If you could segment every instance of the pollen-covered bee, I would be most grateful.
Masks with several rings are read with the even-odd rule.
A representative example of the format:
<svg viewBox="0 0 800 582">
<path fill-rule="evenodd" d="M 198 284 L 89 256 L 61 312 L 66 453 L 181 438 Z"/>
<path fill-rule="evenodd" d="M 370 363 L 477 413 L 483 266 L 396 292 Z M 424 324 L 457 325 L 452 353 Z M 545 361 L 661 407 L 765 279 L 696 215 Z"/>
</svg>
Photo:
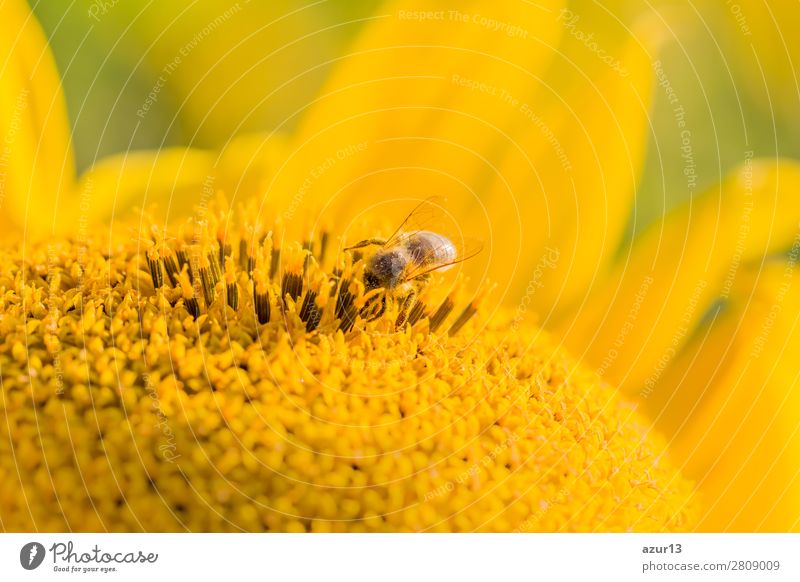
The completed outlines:
<svg viewBox="0 0 800 582">
<path fill-rule="evenodd" d="M 401 297 L 406 307 L 413 303 L 420 285 L 428 280 L 432 272 L 447 270 L 456 264 L 477 255 L 483 247 L 479 241 L 441 234 L 447 221 L 442 199 L 434 197 L 424 200 L 414 209 L 388 239 L 375 238 L 364 240 L 344 250 L 348 251 L 374 245 L 381 246 L 379 250 L 365 260 L 364 285 L 367 292 L 383 288 L 384 293 L 375 293 L 375 300 L 364 308 L 368 319 L 379 317 L 386 308 L 386 296 Z"/>
</svg>

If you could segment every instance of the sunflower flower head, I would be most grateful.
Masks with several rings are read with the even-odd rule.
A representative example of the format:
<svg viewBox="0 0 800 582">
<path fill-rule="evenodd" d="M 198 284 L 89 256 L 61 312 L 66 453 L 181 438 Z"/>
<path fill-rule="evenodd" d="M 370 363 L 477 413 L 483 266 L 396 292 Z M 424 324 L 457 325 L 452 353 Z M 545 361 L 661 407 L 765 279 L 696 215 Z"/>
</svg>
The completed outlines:
<svg viewBox="0 0 800 582">
<path fill-rule="evenodd" d="M 692 488 L 663 456 L 664 445 L 634 409 L 620 400 L 615 389 L 567 356 L 536 326 L 516 323 L 504 309 L 489 313 L 485 286 L 469 292 L 469 283 L 433 279 L 412 302 L 384 294 L 385 308 L 377 316 L 368 311 L 372 292 L 364 283 L 365 256 L 334 249 L 335 232 L 318 233 L 300 241 L 283 240 L 280 226 L 235 220 L 223 204 L 215 202 L 205 214 L 167 232 L 149 228 L 141 235 L 32 243 L 22 256 L 4 249 L 0 285 L 0 363 L 3 381 L 0 439 L 0 512 L 5 530 L 223 531 L 601 531 L 689 529 L 696 519 Z"/>
</svg>

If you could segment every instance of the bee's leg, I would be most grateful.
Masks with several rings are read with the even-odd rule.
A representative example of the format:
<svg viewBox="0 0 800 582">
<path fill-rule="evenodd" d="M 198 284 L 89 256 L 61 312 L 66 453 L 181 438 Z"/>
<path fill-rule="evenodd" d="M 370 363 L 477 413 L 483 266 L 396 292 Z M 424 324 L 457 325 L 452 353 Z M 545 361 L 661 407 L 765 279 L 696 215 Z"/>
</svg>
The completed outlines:
<svg viewBox="0 0 800 582">
<path fill-rule="evenodd" d="M 416 290 L 412 288 L 407 295 L 403 298 L 396 322 L 396 327 L 399 328 L 403 327 L 406 322 L 408 315 L 416 302 L 417 298 L 417 294 Z"/>
<path fill-rule="evenodd" d="M 375 245 L 382 246 L 386 244 L 386 239 L 372 238 L 374 239 L 369 239 L 363 240 L 343 250 L 348 251 L 368 246 Z"/>
<path fill-rule="evenodd" d="M 360 311 L 360 315 L 367 321 L 372 321 L 382 316 L 386 309 L 386 293 L 381 290 L 377 290 L 380 291 L 369 297 Z"/>
</svg>

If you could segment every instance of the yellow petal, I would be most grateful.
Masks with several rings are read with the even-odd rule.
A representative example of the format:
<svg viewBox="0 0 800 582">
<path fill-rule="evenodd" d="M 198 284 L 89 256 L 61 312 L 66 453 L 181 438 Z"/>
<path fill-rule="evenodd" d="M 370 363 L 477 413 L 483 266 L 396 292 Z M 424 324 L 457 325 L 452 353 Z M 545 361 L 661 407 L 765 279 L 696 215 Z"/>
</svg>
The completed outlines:
<svg viewBox="0 0 800 582">
<path fill-rule="evenodd" d="M 614 15 L 583 5 L 578 17 L 553 2 L 545 6 L 502 3 L 490 8 L 473 4 L 455 11 L 436 1 L 413 5 L 397 0 L 380 13 L 386 16 L 368 27 L 309 113 L 290 152 L 291 159 L 274 184 L 275 191 L 297 191 L 296 200 L 312 205 L 324 200 L 331 216 L 344 225 L 363 212 L 381 213 L 371 207 L 384 201 L 445 195 L 466 234 L 484 239 L 487 250 L 467 268 L 471 274 L 504 280 L 507 297 L 517 299 L 533 281 L 538 309 L 548 312 L 557 302 L 562 309 L 584 294 L 593 277 L 615 251 L 626 224 L 642 156 L 652 81 L 652 27 L 638 20 L 634 36 Z M 402 209 L 383 213 L 402 219 Z M 586 37 L 594 30 L 604 31 L 593 40 Z M 500 24 L 486 27 L 481 17 Z"/>
<path fill-rule="evenodd" d="M 436 194 L 452 196 L 456 201 L 475 201 L 478 185 L 494 172 L 493 165 L 510 126 L 519 123 L 520 113 L 503 99 L 505 94 L 524 102 L 540 87 L 537 77 L 552 53 L 561 29 L 556 23 L 560 0 L 534 4 L 521 2 L 488 4 L 474 1 L 455 6 L 440 0 L 392 0 L 379 9 L 374 21 L 366 27 L 347 55 L 338 62 L 331 79 L 307 113 L 290 150 L 290 160 L 273 187 L 276 191 L 290 190 L 310 205 L 329 202 L 331 216 L 345 221 L 376 202 L 400 198 L 418 198 Z"/>
<path fill-rule="evenodd" d="M 777 132 L 789 130 L 796 132 L 798 128 L 797 108 L 800 103 L 798 93 L 797 63 L 800 58 L 800 21 L 797 17 L 797 4 L 792 0 L 773 0 L 768 3 L 743 4 L 733 3 L 710 4 L 704 11 L 706 18 L 717 26 L 718 36 L 727 54 L 731 54 L 732 71 L 736 87 L 744 90 L 763 111 L 765 116 L 778 117 Z M 787 132 L 782 134 L 788 138 L 793 134 Z"/>
<path fill-rule="evenodd" d="M 208 204 L 210 198 L 219 191 L 224 191 L 232 203 L 255 198 L 264 203 L 273 204 L 262 197 L 272 177 L 285 158 L 285 137 L 276 133 L 245 135 L 235 138 L 219 153 L 192 148 L 167 148 L 159 150 L 130 152 L 104 158 L 80 178 L 80 204 L 87 217 L 81 216 L 82 223 L 107 222 L 112 215 L 122 215 L 134 208 L 147 208 L 152 219 L 165 223 L 176 216 L 184 216 Z"/>
<path fill-rule="evenodd" d="M 74 184 L 74 161 L 69 139 L 69 126 L 58 73 L 44 35 L 25 2 L 21 0 L 7 0 L 0 5 L 0 141 L 0 207 L 4 231 L 27 228 L 27 233 L 50 232 L 53 228 L 66 227 L 76 212 L 71 190 Z"/>
<path fill-rule="evenodd" d="M 685 460 L 686 471 L 696 479 L 705 502 L 705 512 L 699 527 L 708 531 L 800 531 L 800 431 L 797 426 L 797 411 L 800 407 L 800 376 L 797 369 L 797 354 L 800 349 L 800 293 L 800 272 L 797 268 L 800 238 L 796 238 L 792 252 L 786 260 L 774 260 L 765 268 L 752 267 L 736 282 L 731 300 L 709 328 L 696 335 L 650 394 L 646 404 L 659 429 L 672 438 L 672 449 L 677 458 Z"/>
<path fill-rule="evenodd" d="M 268 134 L 246 134 L 231 140 L 222 151 L 216 164 L 223 179 L 222 187 L 229 193 L 232 200 L 250 198 L 256 196 L 261 197 L 266 192 L 276 173 L 285 161 L 287 137 L 279 133 L 273 132 Z M 285 198 L 280 200 L 266 199 L 261 201 L 271 205 L 285 202 Z M 282 192 L 283 196 L 288 196 L 288 192 Z"/>
<path fill-rule="evenodd" d="M 104 222 L 114 215 L 122 215 L 134 207 L 158 210 L 154 219 L 162 224 L 176 215 L 183 216 L 192 211 L 193 207 L 205 205 L 221 186 L 217 171 L 214 166 L 216 157 L 213 153 L 195 149 L 170 148 L 156 151 L 145 151 L 126 153 L 106 158 L 81 176 L 80 185 L 81 206 L 89 215 L 84 220 L 89 224 Z"/>
<path fill-rule="evenodd" d="M 558 16 L 567 33 L 547 77 L 547 88 L 538 102 L 525 105 L 524 118 L 514 135 L 515 142 L 500 166 L 500 174 L 488 191 L 487 205 L 494 227 L 490 238 L 500 257 L 497 262 L 513 275 L 510 298 L 524 297 L 519 313 L 529 301 L 545 320 L 572 312 L 576 304 L 591 292 L 595 278 L 604 273 L 623 236 L 633 203 L 634 189 L 643 158 L 653 75 L 651 63 L 659 31 L 649 18 L 638 20 L 632 36 L 611 16 L 598 8 L 577 10 L 573 5 Z M 514 249 L 521 249 L 516 264 L 501 257 L 515 255 Z M 607 32 L 597 39 L 596 30 Z"/>
<path fill-rule="evenodd" d="M 635 241 L 630 255 L 622 258 L 604 283 L 575 315 L 561 326 L 560 332 L 575 354 L 581 354 L 604 375 L 631 393 L 648 393 L 686 341 L 689 335 L 715 298 L 727 296 L 742 264 L 790 246 L 797 230 L 796 193 L 800 185 L 800 165 L 791 162 L 771 160 L 749 160 L 722 183 L 668 215 L 662 224 L 656 224 Z"/>
</svg>

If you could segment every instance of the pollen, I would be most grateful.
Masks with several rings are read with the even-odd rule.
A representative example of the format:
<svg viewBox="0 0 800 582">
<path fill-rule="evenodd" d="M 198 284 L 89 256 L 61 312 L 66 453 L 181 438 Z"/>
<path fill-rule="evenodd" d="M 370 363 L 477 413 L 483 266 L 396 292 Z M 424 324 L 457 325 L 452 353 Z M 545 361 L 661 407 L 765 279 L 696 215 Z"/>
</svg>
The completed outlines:
<svg viewBox="0 0 800 582">
<path fill-rule="evenodd" d="M 663 441 L 613 387 L 565 353 L 540 328 L 514 322 L 513 313 L 483 308 L 492 286 L 433 281 L 411 302 L 385 295 L 385 311 L 374 319 L 363 314 L 372 299 L 363 282 L 363 259 L 347 252 L 335 255 L 335 233 L 328 231 L 289 241 L 280 224 L 231 226 L 231 213 L 209 212 L 208 222 L 178 225 L 175 236 L 145 245 L 128 237 L 29 243 L 23 256 L 18 249 L 0 250 L 0 392 L 0 522 L 6 531 L 674 531 L 692 529 L 698 511 L 692 488 L 669 461 Z"/>
</svg>

